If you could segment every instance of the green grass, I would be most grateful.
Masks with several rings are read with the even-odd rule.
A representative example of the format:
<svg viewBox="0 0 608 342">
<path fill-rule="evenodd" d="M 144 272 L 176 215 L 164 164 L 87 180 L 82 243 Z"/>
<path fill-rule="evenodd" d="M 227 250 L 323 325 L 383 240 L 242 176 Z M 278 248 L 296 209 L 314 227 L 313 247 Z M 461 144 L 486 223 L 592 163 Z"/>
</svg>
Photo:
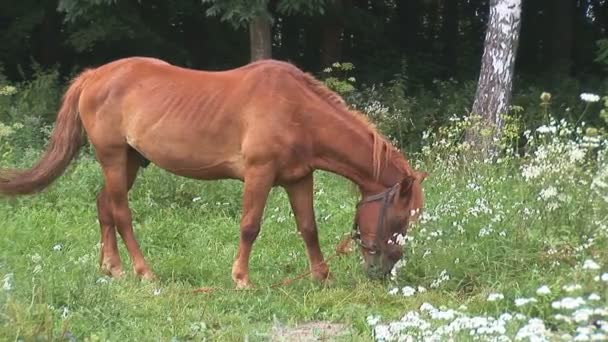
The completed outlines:
<svg viewBox="0 0 608 342">
<path fill-rule="evenodd" d="M 8 277 L 13 289 L 0 291 L 0 340 L 56 340 L 72 336 L 78 341 L 103 341 L 268 340 L 274 327 L 314 321 L 344 322 L 351 328 L 343 340 L 372 340 L 373 328 L 365 322 L 369 315 L 380 315 L 384 321 L 398 320 L 405 312 L 417 309 L 424 302 L 455 308 L 465 304 L 471 313 L 495 315 L 506 311 L 544 318 L 560 331 L 568 328 L 553 319 L 550 301 L 559 298 L 561 286 L 574 283 L 583 285 L 582 294 L 597 292 L 601 297 L 600 305 L 607 305 L 608 289 L 592 277 L 608 270 L 608 244 L 602 228 L 608 209 L 582 185 L 558 188 L 571 198 L 549 213 L 546 202 L 536 199 L 546 184 L 523 181 L 515 164 L 488 164 L 473 168 L 450 168 L 429 162 L 424 168 L 432 174 L 425 182 L 427 216 L 411 234 L 414 239 L 406 245 L 406 263 L 394 280 L 372 281 L 365 278 L 358 251 L 330 262 L 334 283 L 324 287 L 307 278 L 273 290 L 269 286 L 307 270 L 308 264 L 303 243 L 297 233 L 284 190 L 274 189 L 267 204 L 262 231 L 255 244 L 250 262 L 250 275 L 256 290 L 234 292 L 230 272 L 237 246 L 242 183 L 234 181 L 202 182 L 175 177 L 151 165 L 140 174 L 130 197 L 136 234 L 148 262 L 160 280 L 156 283 L 139 282 L 130 272 L 124 279 L 109 281 L 98 272 L 99 229 L 94 198 L 102 183 L 98 164 L 83 156 L 67 174 L 40 196 L 0 200 L 0 281 Z M 356 198 L 348 181 L 320 171 L 316 175 L 315 205 L 322 249 L 326 257 L 332 254 L 337 243 L 350 230 Z M 551 287 L 553 294 L 525 307 L 513 305 L 514 298 L 536 296 L 535 290 L 543 284 Z M 426 287 L 428 291 L 409 297 L 388 294 L 390 289 L 407 285 Z M 592 257 L 603 268 L 592 272 L 579 268 L 583 261 Z M 503 292 L 505 300 L 489 303 L 486 299 L 490 292 Z M 450 278 L 433 289 L 433 283 L 444 269 Z M 203 294 L 191 293 L 197 287 L 214 287 L 220 290 Z M 130 271 L 128 255 L 120 244 L 124 269 Z M 595 239 L 589 248 L 580 248 L 590 236 Z"/>
</svg>

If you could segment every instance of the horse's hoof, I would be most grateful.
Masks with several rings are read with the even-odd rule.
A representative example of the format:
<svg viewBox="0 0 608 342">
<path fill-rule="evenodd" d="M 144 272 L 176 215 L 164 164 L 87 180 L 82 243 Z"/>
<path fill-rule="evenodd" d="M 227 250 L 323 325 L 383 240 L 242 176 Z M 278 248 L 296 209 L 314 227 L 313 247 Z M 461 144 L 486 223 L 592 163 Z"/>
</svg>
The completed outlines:
<svg viewBox="0 0 608 342">
<path fill-rule="evenodd" d="M 237 281 L 236 282 L 236 289 L 239 290 L 249 290 L 253 289 L 253 286 L 249 281 L 239 280 Z"/>
<path fill-rule="evenodd" d="M 150 272 L 146 272 L 140 276 L 142 280 L 150 282 L 154 282 L 158 280 L 154 273 Z"/>
<path fill-rule="evenodd" d="M 154 273 L 152 271 L 148 270 L 139 270 L 141 271 L 134 270 L 135 275 L 139 278 L 144 281 L 153 282 L 158 280 Z"/>
<path fill-rule="evenodd" d="M 315 269 L 312 270 L 311 275 L 312 279 L 319 282 L 324 282 L 332 280 L 332 276 L 329 271 L 329 269 L 325 264 L 323 267 L 319 267 Z"/>
<path fill-rule="evenodd" d="M 124 273 L 121 266 L 116 266 L 102 265 L 100 269 L 101 272 L 105 275 L 113 278 L 118 279 L 122 278 L 124 275 Z"/>
<path fill-rule="evenodd" d="M 312 279 L 317 282 L 324 286 L 330 286 L 334 284 L 334 279 L 331 273 L 322 273 L 318 274 L 314 274 L 312 275 Z"/>
</svg>

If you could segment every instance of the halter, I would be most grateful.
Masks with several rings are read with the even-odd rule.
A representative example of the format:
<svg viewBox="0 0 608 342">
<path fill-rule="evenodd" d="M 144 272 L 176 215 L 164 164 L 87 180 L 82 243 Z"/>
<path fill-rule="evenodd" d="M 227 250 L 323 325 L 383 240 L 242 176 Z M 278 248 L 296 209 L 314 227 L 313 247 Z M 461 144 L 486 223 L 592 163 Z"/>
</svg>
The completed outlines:
<svg viewBox="0 0 608 342">
<path fill-rule="evenodd" d="M 376 232 L 376 238 L 372 246 L 367 246 L 361 239 L 361 235 L 357 221 L 359 214 L 355 214 L 351 236 L 351 238 L 359 244 L 363 249 L 367 250 L 369 254 L 375 254 L 380 252 L 379 246 L 380 232 L 385 220 L 385 215 L 389 202 L 393 199 L 395 192 L 398 187 L 399 183 L 396 183 L 395 185 L 379 193 L 362 198 L 356 205 L 357 210 L 361 206 L 365 204 L 382 200 L 382 205 L 380 210 Z"/>
</svg>

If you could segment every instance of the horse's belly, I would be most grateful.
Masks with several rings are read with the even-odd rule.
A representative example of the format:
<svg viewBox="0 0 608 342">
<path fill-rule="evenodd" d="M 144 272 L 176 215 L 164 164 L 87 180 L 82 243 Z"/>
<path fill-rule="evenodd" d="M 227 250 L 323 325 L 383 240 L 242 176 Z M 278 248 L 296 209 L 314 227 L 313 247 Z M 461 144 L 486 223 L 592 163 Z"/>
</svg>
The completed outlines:
<svg viewBox="0 0 608 342">
<path fill-rule="evenodd" d="M 145 139 L 135 139 L 127 137 L 128 144 L 139 152 L 142 156 L 159 167 L 178 175 L 192 178 L 208 180 L 219 179 L 242 179 L 243 163 L 239 151 L 231 151 L 232 149 L 212 144 L 211 142 L 195 142 L 159 139 L 163 142 L 150 142 Z"/>
</svg>

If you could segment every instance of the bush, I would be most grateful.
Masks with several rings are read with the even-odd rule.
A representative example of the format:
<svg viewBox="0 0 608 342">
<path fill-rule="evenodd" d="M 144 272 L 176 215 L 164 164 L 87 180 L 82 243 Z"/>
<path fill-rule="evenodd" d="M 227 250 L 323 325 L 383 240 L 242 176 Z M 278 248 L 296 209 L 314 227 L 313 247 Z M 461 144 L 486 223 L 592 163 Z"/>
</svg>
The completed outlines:
<svg viewBox="0 0 608 342">
<path fill-rule="evenodd" d="M 57 70 L 44 70 L 37 68 L 34 79 L 16 84 L 0 84 L 0 132 L 0 153 L 4 154 L 3 161 L 8 157 L 8 152 L 22 151 L 26 149 L 41 149 L 47 141 L 57 113 L 63 90 L 60 84 L 59 74 Z"/>
</svg>

